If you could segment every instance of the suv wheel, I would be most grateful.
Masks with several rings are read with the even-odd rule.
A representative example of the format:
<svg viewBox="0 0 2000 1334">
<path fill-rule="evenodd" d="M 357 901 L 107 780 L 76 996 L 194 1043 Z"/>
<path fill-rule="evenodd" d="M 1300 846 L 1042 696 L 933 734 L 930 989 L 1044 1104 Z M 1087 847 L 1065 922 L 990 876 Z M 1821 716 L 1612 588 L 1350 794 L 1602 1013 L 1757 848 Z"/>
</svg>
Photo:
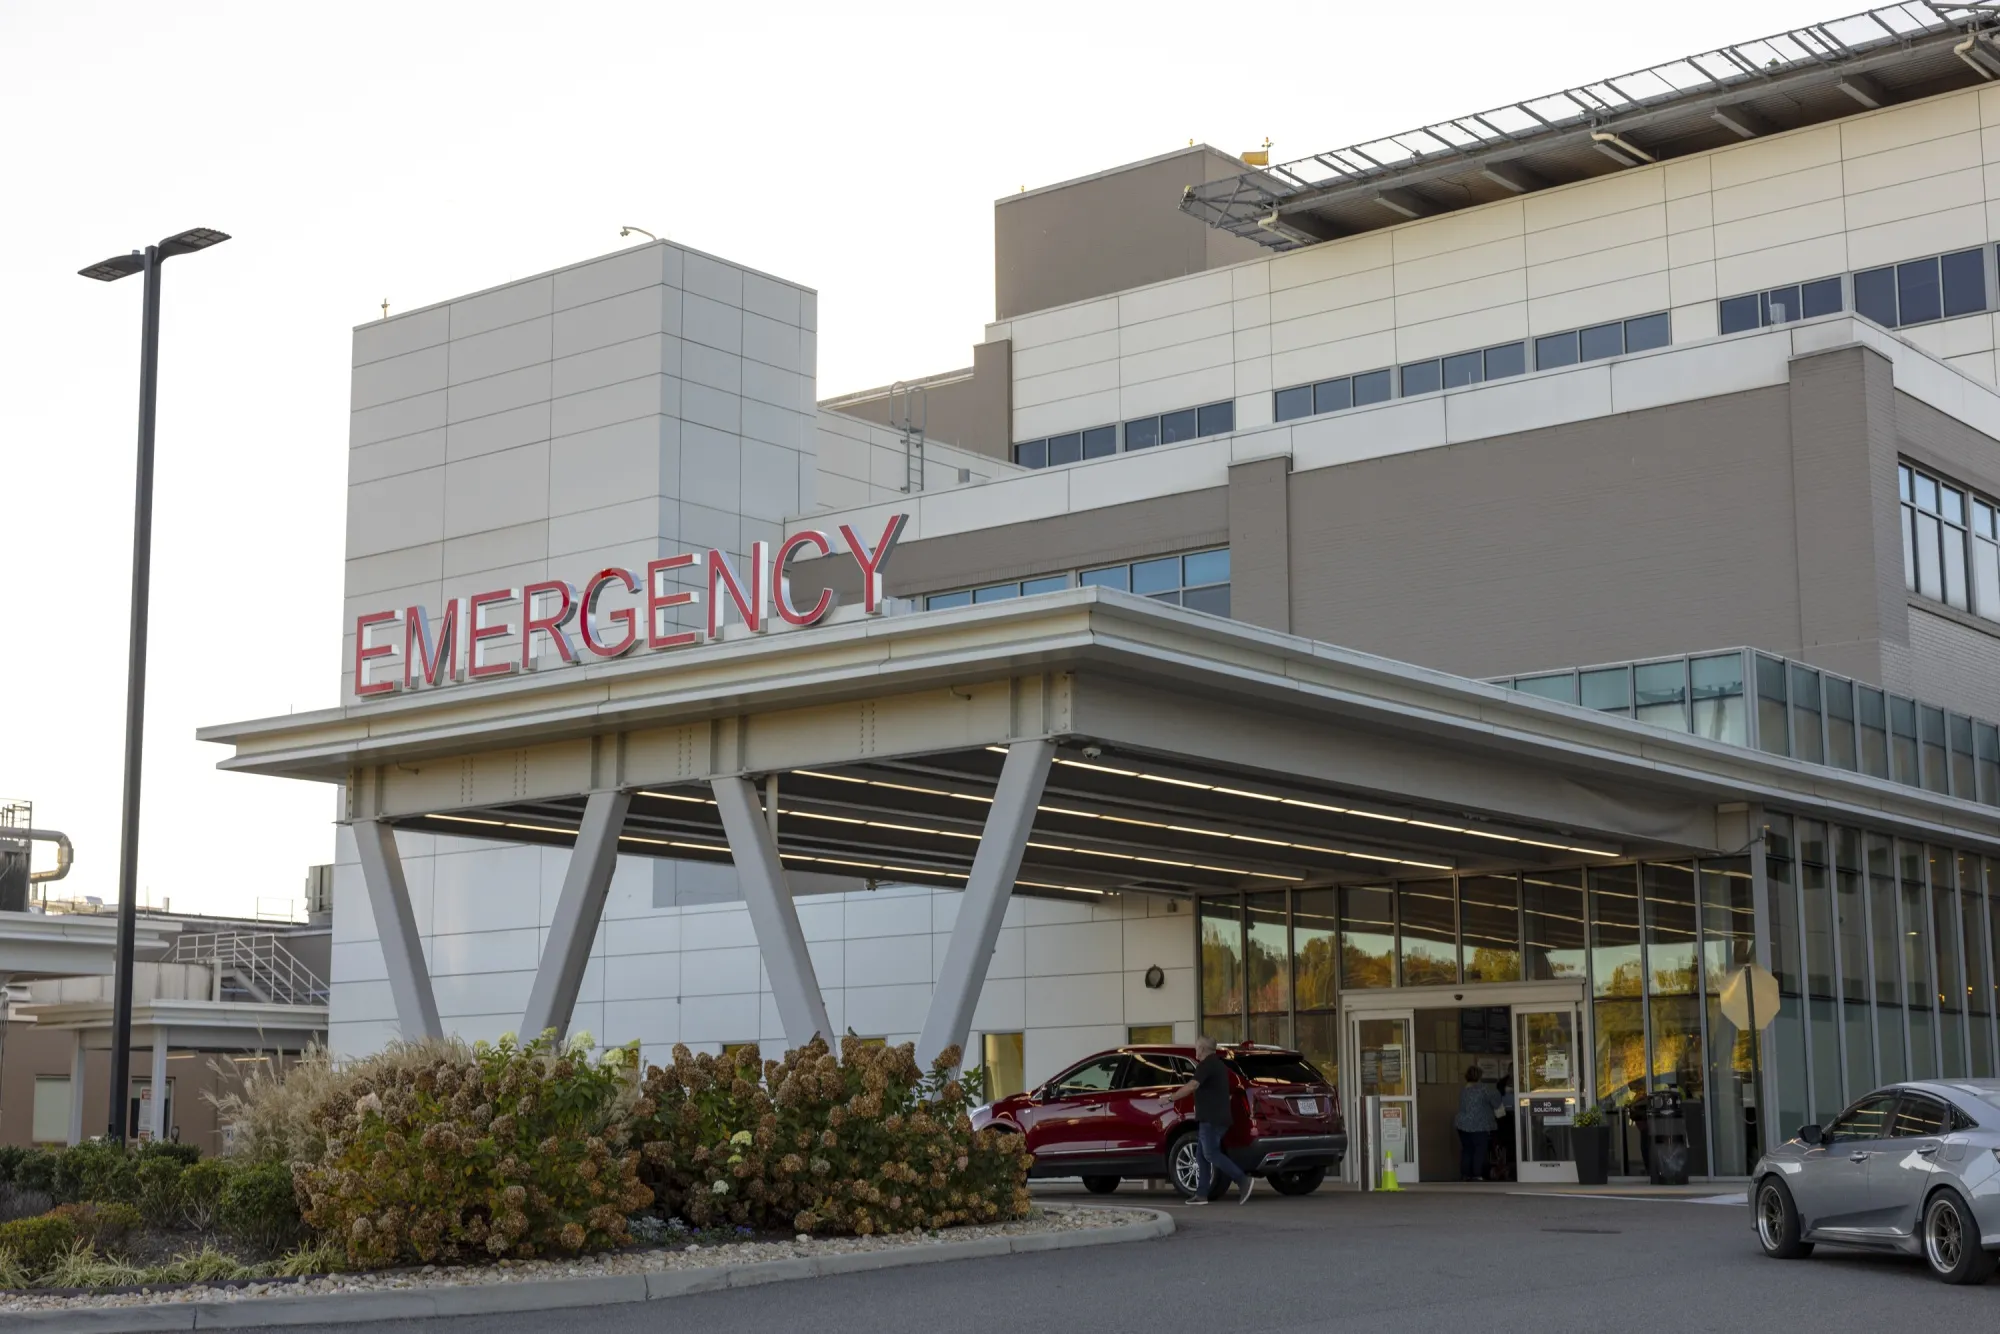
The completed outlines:
<svg viewBox="0 0 2000 1334">
<path fill-rule="evenodd" d="M 1182 1199 L 1192 1199 L 1196 1197 L 1200 1170 L 1200 1150 L 1197 1136 L 1191 1129 L 1179 1136 L 1170 1144 L 1167 1155 L 1169 1178 L 1174 1188 Z"/>
<path fill-rule="evenodd" d="M 1813 1244 L 1801 1240 L 1801 1222 L 1793 1199 L 1787 1187 L 1775 1177 L 1767 1177 L 1757 1188 L 1754 1200 L 1756 1227 L 1760 1243 L 1766 1255 L 1781 1259 L 1803 1258 L 1812 1254 Z"/>
<path fill-rule="evenodd" d="M 1115 1192 L 1119 1188 L 1121 1177 L 1106 1175 L 1086 1175 L 1081 1178 L 1086 1191 L 1098 1195 L 1108 1195 Z"/>
<path fill-rule="evenodd" d="M 1981 1247 L 1979 1228 L 1963 1197 L 1954 1189 L 1947 1187 L 1938 1191 L 1926 1204 L 1922 1227 L 1923 1251 L 1933 1273 L 1944 1282 L 1955 1284 L 1982 1284 L 1993 1271 L 1997 1259 Z"/>
<path fill-rule="evenodd" d="M 1312 1193 L 1323 1183 L 1327 1170 L 1324 1166 L 1275 1173 L 1269 1179 L 1273 1188 L 1282 1194 L 1290 1196 L 1302 1196 Z"/>
</svg>

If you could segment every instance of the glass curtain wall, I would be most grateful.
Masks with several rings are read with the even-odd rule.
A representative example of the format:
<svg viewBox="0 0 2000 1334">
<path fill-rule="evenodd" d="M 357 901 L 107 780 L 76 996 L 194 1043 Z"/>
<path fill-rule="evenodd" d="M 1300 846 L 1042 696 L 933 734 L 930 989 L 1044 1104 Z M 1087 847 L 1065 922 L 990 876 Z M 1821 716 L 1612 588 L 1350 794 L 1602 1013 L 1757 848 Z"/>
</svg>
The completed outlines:
<svg viewBox="0 0 2000 1334">
<path fill-rule="evenodd" d="M 1202 1028 L 1218 1039 L 1296 1046 L 1337 1083 L 1343 990 L 1573 980 L 1586 985 L 1594 1099 L 1634 1137 L 1639 1103 L 1651 1091 L 1674 1088 L 1687 1100 L 1696 1170 L 1726 1176 L 1744 1175 L 1762 1143 L 1752 1038 L 1721 1003 L 1730 978 L 1761 955 L 1779 980 L 1779 1013 L 1754 1019 L 1768 1034 L 1756 1055 L 1777 1098 L 1771 1133 L 1785 1135 L 1811 1120 L 1824 1124 L 1872 1088 L 1907 1078 L 1988 1074 L 2000 1069 L 2000 912 L 2000 860 L 1767 811 L 1760 888 L 1756 856 L 1554 868 L 1204 898 L 1197 914 Z M 1624 1161 L 1641 1159 L 1632 1139 Z"/>
</svg>

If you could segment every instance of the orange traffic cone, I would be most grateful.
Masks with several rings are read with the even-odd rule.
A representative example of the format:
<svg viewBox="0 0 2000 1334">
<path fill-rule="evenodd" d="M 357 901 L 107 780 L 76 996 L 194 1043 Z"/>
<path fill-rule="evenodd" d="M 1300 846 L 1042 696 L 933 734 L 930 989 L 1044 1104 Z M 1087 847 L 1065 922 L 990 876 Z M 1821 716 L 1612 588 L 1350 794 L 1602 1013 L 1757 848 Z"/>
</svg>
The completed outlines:
<svg viewBox="0 0 2000 1334">
<path fill-rule="evenodd" d="M 1385 1192 L 1398 1192 L 1402 1190 L 1398 1182 L 1395 1171 L 1393 1154 L 1385 1150 L 1381 1182 L 1379 1189 Z"/>
</svg>

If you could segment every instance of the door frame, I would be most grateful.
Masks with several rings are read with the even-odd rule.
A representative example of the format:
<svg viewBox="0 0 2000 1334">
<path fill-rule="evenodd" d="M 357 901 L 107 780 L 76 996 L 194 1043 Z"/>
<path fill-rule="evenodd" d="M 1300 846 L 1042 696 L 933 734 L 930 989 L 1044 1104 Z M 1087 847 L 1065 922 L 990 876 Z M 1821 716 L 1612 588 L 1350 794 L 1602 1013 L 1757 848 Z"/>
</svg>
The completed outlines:
<svg viewBox="0 0 2000 1334">
<path fill-rule="evenodd" d="M 1341 1069 L 1340 1096 L 1350 1144 L 1360 1145 L 1363 1108 L 1360 1096 L 1354 1018 L 1411 1015 L 1412 1056 L 1415 1042 L 1414 1011 L 1424 1009 L 1455 1009 L 1473 1007 L 1508 1007 L 1510 1052 L 1515 1038 L 1512 1015 L 1515 1006 L 1531 1009 L 1575 1007 L 1578 1017 L 1578 1058 L 1582 1065 L 1578 1094 L 1584 1106 L 1594 1101 L 1594 1040 L 1592 1007 L 1586 981 L 1580 978 L 1516 983 L 1480 983 L 1344 990 L 1339 995 Z M 1361 1181 L 1358 1155 L 1350 1152 L 1343 1160 L 1342 1177 L 1351 1184 Z M 1418 1160 L 1419 1180 L 1424 1165 Z"/>
<path fill-rule="evenodd" d="M 1586 1087 L 1591 1063 L 1584 1045 L 1584 1005 L 1579 1001 L 1518 1003 L 1509 1010 L 1510 1047 L 1513 1051 L 1514 1084 L 1511 1132 L 1515 1143 L 1516 1182 L 1536 1182 L 1575 1183 L 1578 1178 L 1574 1154 L 1567 1164 L 1568 1170 L 1544 1169 L 1537 1160 L 1532 1167 L 1528 1152 L 1528 1118 L 1526 1110 L 1530 1098 L 1537 1096 L 1524 1087 L 1521 1078 L 1520 1017 L 1527 1014 L 1567 1014 L 1571 1016 L 1572 1070 L 1569 1089 L 1559 1091 L 1575 1098 L 1575 1111 L 1589 1106 L 1591 1101 Z"/>
</svg>

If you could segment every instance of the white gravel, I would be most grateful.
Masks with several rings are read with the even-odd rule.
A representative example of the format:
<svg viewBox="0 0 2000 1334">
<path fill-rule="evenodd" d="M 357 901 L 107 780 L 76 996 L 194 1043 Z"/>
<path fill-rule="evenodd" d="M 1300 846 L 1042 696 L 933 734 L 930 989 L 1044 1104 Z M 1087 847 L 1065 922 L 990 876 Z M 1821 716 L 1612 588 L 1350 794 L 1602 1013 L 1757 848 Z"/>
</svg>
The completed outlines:
<svg viewBox="0 0 2000 1334">
<path fill-rule="evenodd" d="M 723 1267 L 800 1257 L 930 1246 L 990 1237 L 1100 1228 L 1147 1220 L 1151 1213 L 1114 1207 L 1076 1206 L 1047 1207 L 1037 1203 L 1027 1219 L 1014 1222 L 880 1236 L 811 1238 L 802 1234 L 791 1240 L 761 1240 L 717 1245 L 672 1243 L 577 1258 L 448 1266 L 330 1275 L 293 1282 L 254 1283 L 234 1288 L 197 1285 L 154 1292 L 112 1293 L 73 1297 L 0 1292 L 0 1313 L 45 1310 L 131 1307 L 205 1301 L 230 1301 L 445 1286 L 515 1283 Z"/>
</svg>

